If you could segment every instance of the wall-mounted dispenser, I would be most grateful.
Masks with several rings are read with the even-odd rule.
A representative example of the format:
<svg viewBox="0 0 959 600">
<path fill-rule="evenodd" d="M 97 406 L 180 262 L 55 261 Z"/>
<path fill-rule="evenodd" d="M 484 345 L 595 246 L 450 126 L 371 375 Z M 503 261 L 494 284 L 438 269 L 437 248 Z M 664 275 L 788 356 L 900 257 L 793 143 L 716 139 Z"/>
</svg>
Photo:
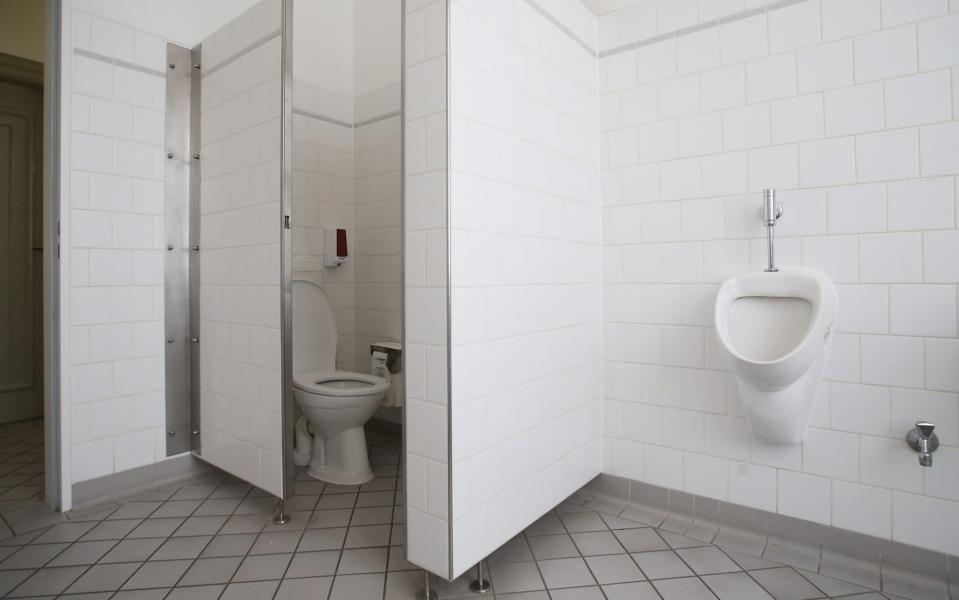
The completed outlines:
<svg viewBox="0 0 959 600">
<path fill-rule="evenodd" d="M 325 264 L 328 267 L 337 267 L 343 264 L 348 255 L 347 240 L 346 229 L 340 228 L 328 228 L 324 230 L 324 240 L 325 246 L 324 250 Z"/>
</svg>

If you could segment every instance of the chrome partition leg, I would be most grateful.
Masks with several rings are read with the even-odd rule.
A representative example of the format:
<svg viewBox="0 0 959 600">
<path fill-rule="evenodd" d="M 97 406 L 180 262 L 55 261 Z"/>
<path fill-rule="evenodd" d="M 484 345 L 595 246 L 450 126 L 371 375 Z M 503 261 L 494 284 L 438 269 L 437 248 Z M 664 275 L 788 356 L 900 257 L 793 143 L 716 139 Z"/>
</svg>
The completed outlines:
<svg viewBox="0 0 959 600">
<path fill-rule="evenodd" d="M 281 498 L 278 504 L 277 513 L 272 522 L 275 525 L 284 525 L 289 522 L 290 518 L 288 514 L 285 511 L 285 500 Z"/>
<path fill-rule="evenodd" d="M 468 585 L 471 592 L 479 594 L 485 594 L 489 592 L 491 588 L 491 582 L 484 577 L 483 564 L 482 559 L 477 565 L 477 578 Z"/>
<path fill-rule="evenodd" d="M 416 600 L 438 600 L 438 594 L 436 590 L 431 589 L 430 580 L 430 573 L 424 570 L 424 589 L 417 593 Z"/>
</svg>

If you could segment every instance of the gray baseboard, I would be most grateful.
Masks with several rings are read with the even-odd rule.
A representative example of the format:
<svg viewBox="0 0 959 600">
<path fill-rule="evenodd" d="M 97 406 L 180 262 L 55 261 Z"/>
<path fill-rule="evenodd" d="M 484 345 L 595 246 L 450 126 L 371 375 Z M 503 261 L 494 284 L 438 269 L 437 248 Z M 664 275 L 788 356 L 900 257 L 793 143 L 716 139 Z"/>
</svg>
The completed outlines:
<svg viewBox="0 0 959 600">
<path fill-rule="evenodd" d="M 76 483 L 72 485 L 73 513 L 106 503 L 128 498 L 159 487 L 222 472 L 188 453 L 184 453 L 158 463 L 143 466 Z"/>
<path fill-rule="evenodd" d="M 579 498 L 586 506 L 705 542 L 711 543 L 751 555 L 910 599 L 939 600 L 959 599 L 959 557 L 740 505 L 699 496 L 610 475 L 602 474 L 581 490 Z"/>
</svg>

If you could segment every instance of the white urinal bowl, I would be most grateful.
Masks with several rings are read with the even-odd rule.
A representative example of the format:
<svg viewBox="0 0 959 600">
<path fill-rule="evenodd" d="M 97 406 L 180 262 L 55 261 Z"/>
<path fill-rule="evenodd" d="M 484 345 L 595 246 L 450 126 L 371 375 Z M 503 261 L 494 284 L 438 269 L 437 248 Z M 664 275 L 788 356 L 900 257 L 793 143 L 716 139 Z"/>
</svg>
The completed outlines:
<svg viewBox="0 0 959 600">
<path fill-rule="evenodd" d="M 816 395 L 826 363 L 838 302 L 833 284 L 822 273 L 809 269 L 783 269 L 777 272 L 750 272 L 733 277 L 722 284 L 716 298 L 715 325 L 720 347 L 735 377 L 749 426 L 754 436 L 769 442 L 781 444 L 799 444 L 805 436 Z"/>
</svg>

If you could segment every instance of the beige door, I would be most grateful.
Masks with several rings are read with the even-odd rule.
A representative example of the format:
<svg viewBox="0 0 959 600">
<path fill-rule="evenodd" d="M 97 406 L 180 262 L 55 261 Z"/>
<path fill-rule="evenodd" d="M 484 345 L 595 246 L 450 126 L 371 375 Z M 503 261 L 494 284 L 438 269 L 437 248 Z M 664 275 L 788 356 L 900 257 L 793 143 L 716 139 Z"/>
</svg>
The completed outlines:
<svg viewBox="0 0 959 600">
<path fill-rule="evenodd" d="M 41 417 L 43 412 L 42 307 L 42 192 L 40 182 L 41 168 L 42 94 L 41 90 L 0 81 L 0 423 Z"/>
</svg>

